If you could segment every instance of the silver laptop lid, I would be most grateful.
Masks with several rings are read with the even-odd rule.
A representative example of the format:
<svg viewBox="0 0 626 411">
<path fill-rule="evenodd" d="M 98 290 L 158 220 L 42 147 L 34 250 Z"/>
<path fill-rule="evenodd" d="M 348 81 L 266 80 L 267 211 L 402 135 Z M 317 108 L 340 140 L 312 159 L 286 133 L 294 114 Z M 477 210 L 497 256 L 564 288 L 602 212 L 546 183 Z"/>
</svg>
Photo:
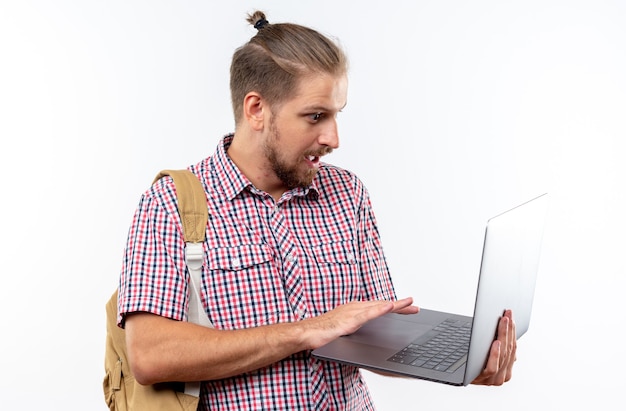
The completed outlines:
<svg viewBox="0 0 626 411">
<path fill-rule="evenodd" d="M 469 384 L 478 376 L 484 367 L 494 335 L 491 331 L 498 322 L 505 309 L 511 309 L 516 326 L 517 338 L 521 337 L 528 329 L 539 262 L 548 195 L 543 194 L 517 207 L 490 219 L 487 223 L 480 272 L 480 277 L 473 318 L 472 333 L 464 384 Z"/>
</svg>

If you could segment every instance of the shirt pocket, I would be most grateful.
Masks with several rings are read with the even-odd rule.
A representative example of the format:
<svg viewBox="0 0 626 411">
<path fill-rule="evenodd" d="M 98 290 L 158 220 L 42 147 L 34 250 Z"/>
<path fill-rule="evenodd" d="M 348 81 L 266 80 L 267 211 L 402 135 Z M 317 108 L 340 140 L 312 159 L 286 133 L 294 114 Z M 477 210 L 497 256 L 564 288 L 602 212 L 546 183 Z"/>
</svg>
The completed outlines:
<svg viewBox="0 0 626 411">
<path fill-rule="evenodd" d="M 310 295 L 314 296 L 313 300 L 318 314 L 331 310 L 337 306 L 359 298 L 361 286 L 359 272 L 358 255 L 352 240 L 343 241 L 320 244 L 310 248 L 316 270 L 312 270 L 308 280 Z"/>
<path fill-rule="evenodd" d="M 276 270 L 274 254 L 266 244 L 245 244 L 234 246 L 213 248 L 207 250 L 207 272 L 208 276 L 206 280 L 208 314 L 217 329 L 235 329 L 246 328 L 275 323 L 290 318 L 289 311 L 285 303 L 286 299 L 281 279 Z"/>
<path fill-rule="evenodd" d="M 207 263 L 208 269 L 212 271 L 216 270 L 235 271 L 244 270 L 273 260 L 273 253 L 265 244 L 247 244 L 235 246 L 213 248 L 207 251 Z"/>
</svg>

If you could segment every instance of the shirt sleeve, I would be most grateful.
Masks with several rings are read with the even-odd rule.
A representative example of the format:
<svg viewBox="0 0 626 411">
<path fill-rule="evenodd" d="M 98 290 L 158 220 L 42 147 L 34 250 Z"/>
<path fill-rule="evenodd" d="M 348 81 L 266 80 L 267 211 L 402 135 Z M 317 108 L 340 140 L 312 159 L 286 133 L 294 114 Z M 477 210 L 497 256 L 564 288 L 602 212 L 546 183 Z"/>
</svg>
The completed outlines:
<svg viewBox="0 0 626 411">
<path fill-rule="evenodd" d="M 154 184 L 141 198 L 134 215 L 128 235 L 120 278 L 118 300 L 118 325 L 123 327 L 125 314 L 135 312 L 147 312 L 177 320 L 186 320 L 187 286 L 182 227 L 178 213 L 175 191 L 171 178 L 165 177 Z"/>
</svg>

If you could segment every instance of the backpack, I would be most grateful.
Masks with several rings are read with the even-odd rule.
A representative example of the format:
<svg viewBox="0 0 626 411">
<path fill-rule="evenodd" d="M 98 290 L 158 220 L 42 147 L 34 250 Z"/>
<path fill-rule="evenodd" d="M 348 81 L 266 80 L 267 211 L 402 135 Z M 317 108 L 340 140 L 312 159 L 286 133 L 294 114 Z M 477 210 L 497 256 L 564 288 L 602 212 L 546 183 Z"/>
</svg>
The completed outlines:
<svg viewBox="0 0 626 411">
<path fill-rule="evenodd" d="M 125 330 L 117 326 L 117 288 L 106 304 L 106 323 L 105 374 L 103 385 L 105 401 L 111 411 L 196 411 L 199 403 L 200 383 L 170 383 L 150 385 L 142 385 L 137 382 L 131 372 L 126 353 Z M 173 178 L 178 200 L 178 211 L 182 220 L 186 262 L 190 275 L 188 321 L 209 327 L 213 326 L 203 309 L 199 289 L 203 259 L 203 245 L 208 217 L 208 210 L 206 196 L 203 186 L 195 175 L 188 170 L 162 170 L 152 183 L 167 175 Z M 180 389 L 184 384 L 184 391 Z"/>
</svg>

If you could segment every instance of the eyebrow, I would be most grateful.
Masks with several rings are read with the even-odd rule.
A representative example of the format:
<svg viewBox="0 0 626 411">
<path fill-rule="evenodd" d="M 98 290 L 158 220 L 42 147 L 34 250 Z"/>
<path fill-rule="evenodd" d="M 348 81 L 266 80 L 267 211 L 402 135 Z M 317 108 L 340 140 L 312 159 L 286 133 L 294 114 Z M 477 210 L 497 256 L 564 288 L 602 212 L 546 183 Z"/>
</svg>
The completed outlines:
<svg viewBox="0 0 626 411">
<path fill-rule="evenodd" d="M 335 110 L 323 105 L 311 105 L 313 106 L 308 106 L 303 108 L 302 112 L 334 112 Z M 347 103 L 347 100 L 346 103 L 336 111 L 340 112 L 346 107 Z"/>
<path fill-rule="evenodd" d="M 313 106 L 308 106 L 304 107 L 302 111 L 305 112 L 324 112 L 333 111 L 326 106 L 318 105 L 311 105 Z"/>
</svg>

